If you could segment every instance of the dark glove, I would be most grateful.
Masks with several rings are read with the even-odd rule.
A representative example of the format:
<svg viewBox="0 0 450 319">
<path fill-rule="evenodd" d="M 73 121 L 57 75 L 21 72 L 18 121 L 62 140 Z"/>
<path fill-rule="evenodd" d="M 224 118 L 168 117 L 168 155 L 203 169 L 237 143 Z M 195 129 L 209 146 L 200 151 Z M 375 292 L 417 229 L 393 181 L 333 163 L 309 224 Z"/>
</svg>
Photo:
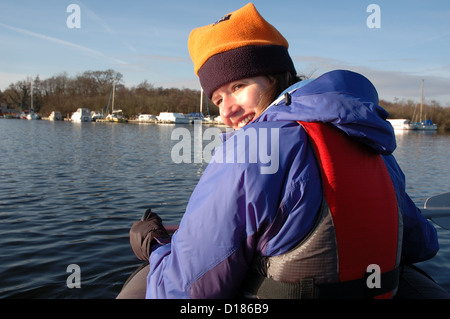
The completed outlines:
<svg viewBox="0 0 450 319">
<path fill-rule="evenodd" d="M 151 245 L 156 242 L 166 242 L 170 240 L 170 236 L 169 234 L 162 224 L 161 218 L 156 214 L 150 211 L 152 209 L 147 209 L 141 221 L 134 222 L 130 230 L 130 243 L 134 253 L 141 260 L 148 261 L 150 255 Z"/>
</svg>

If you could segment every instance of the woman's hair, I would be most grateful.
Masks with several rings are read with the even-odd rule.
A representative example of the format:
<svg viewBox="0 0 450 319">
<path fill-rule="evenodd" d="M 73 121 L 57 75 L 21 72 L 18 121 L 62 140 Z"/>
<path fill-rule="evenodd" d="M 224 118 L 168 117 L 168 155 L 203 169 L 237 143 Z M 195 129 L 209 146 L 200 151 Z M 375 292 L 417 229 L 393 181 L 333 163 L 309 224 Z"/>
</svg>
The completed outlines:
<svg viewBox="0 0 450 319">
<path fill-rule="evenodd" d="M 286 89 L 290 86 L 306 78 L 303 76 L 299 76 L 293 73 L 289 72 L 276 73 L 278 74 L 267 75 L 268 79 L 272 85 L 262 96 L 260 101 L 260 105 L 264 107 L 268 106 Z"/>
</svg>

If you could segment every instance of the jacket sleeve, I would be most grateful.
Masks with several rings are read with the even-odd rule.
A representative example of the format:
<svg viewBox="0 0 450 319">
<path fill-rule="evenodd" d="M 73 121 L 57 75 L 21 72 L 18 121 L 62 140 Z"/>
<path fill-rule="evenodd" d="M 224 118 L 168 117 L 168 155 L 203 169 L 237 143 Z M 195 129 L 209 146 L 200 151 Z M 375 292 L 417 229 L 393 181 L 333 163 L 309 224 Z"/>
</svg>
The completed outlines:
<svg viewBox="0 0 450 319">
<path fill-rule="evenodd" d="M 439 249 L 437 232 L 435 228 L 420 212 L 420 211 L 406 192 L 405 189 L 405 178 L 403 173 L 398 164 L 392 155 L 383 157 L 387 166 L 397 194 L 397 198 L 402 215 L 403 225 L 402 260 L 403 263 L 410 264 L 427 260 L 435 256 Z"/>
<path fill-rule="evenodd" d="M 295 174 L 300 175 L 311 171 L 300 167 L 296 169 L 287 169 L 286 165 L 311 165 L 312 157 L 310 162 L 304 161 L 304 149 L 298 136 L 300 127 L 294 124 L 288 131 L 292 136 L 280 137 L 280 168 L 272 174 L 261 174 L 261 163 L 211 162 L 205 170 L 190 199 L 179 228 L 172 238 L 171 243 L 160 247 L 151 253 L 149 274 L 147 278 L 147 298 L 234 298 L 238 292 L 255 254 L 269 254 L 287 249 L 299 242 L 299 225 L 294 223 L 286 223 L 287 215 L 302 214 L 309 211 L 317 211 L 316 203 L 320 204 L 320 200 L 306 200 L 306 196 L 296 202 L 289 203 L 289 199 L 305 189 L 314 196 L 320 197 L 320 183 L 315 187 L 300 187 L 303 183 L 292 183 L 292 187 L 284 185 L 287 178 L 286 174 Z M 278 233 L 284 235 L 270 242 Z M 318 181 L 318 176 L 311 176 L 310 180 Z M 307 217 L 297 219 L 305 223 Z M 269 235 L 267 229 L 272 231 Z"/>
<path fill-rule="evenodd" d="M 249 198 L 247 191 L 248 176 L 245 171 L 239 171 L 238 167 L 234 167 L 230 164 L 214 164 L 208 166 L 191 197 L 179 228 L 172 238 L 171 244 L 156 249 L 150 256 L 150 269 L 147 285 L 147 298 L 230 298 L 234 296 L 244 278 L 254 253 L 256 231 L 262 222 L 260 208 L 269 205 L 266 201 L 263 190 L 259 198 Z"/>
</svg>

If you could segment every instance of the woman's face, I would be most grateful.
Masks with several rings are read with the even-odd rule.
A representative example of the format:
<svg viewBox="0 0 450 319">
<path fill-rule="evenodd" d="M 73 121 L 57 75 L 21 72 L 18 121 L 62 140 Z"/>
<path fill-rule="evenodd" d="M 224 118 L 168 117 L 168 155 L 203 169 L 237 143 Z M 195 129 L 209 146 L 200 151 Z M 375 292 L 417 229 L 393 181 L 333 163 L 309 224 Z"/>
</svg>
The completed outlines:
<svg viewBox="0 0 450 319">
<path fill-rule="evenodd" d="M 220 115 L 224 123 L 234 129 L 239 129 L 258 117 L 264 111 L 267 106 L 262 101 L 262 97 L 267 91 L 271 89 L 272 85 L 268 78 L 263 76 L 249 78 L 243 79 L 226 84 L 214 91 L 212 97 L 212 102 L 219 107 Z"/>
</svg>

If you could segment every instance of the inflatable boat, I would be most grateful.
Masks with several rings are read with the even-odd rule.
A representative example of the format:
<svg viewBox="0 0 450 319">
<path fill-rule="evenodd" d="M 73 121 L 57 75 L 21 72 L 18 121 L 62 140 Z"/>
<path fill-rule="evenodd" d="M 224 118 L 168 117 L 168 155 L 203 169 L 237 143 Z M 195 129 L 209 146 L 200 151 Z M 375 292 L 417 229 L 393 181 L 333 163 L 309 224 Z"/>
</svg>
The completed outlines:
<svg viewBox="0 0 450 319">
<path fill-rule="evenodd" d="M 393 298 L 396 299 L 450 299 L 450 294 L 440 286 L 424 271 L 414 265 L 402 265 L 400 271 L 399 286 Z M 424 206 L 421 210 L 423 215 L 445 229 L 450 229 L 450 192 L 428 198 Z M 144 299 L 146 292 L 146 280 L 150 265 L 146 262 L 140 266 L 129 276 L 117 298 L 120 299 Z M 172 234 L 178 229 L 177 225 L 164 226 L 169 233 Z M 341 295 L 338 299 L 346 299 L 346 295 Z M 142 218 L 145 220 L 145 214 Z"/>
</svg>

